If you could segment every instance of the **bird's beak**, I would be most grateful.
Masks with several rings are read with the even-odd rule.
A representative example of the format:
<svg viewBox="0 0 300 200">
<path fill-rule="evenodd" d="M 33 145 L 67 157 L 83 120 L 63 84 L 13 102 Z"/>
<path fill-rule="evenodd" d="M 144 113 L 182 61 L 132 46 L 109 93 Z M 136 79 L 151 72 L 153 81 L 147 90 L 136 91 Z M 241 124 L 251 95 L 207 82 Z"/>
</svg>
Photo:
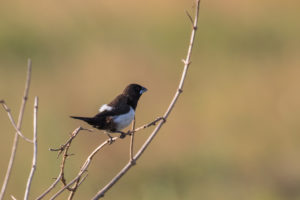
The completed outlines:
<svg viewBox="0 0 300 200">
<path fill-rule="evenodd" d="M 147 91 L 147 89 L 143 87 L 142 88 L 140 91 L 140 94 L 142 94 Z"/>
</svg>

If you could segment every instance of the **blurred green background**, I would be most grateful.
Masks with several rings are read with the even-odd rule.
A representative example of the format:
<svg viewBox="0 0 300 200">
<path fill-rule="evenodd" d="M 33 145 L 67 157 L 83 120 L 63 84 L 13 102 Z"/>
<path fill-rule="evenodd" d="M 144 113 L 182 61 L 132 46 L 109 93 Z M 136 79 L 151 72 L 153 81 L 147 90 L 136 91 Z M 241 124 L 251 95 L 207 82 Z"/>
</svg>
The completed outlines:
<svg viewBox="0 0 300 200">
<path fill-rule="evenodd" d="M 239 1 L 235 0 L 203 0 L 201 4 L 198 32 L 192 57 L 192 64 L 189 71 L 183 94 L 166 124 L 134 168 L 106 195 L 106 199 L 177 200 L 181 199 L 192 200 L 200 199 L 215 200 L 289 200 L 300 199 L 300 122 L 300 58 L 300 30 L 299 17 L 300 1 L 258 0 Z M 0 2 L 0 99 L 5 99 L 16 120 L 25 82 L 27 57 L 31 58 L 33 63 L 32 84 L 22 130 L 26 136 L 31 137 L 32 131 L 33 100 L 36 95 L 40 97 L 38 136 L 39 143 L 38 166 L 32 187 L 31 198 L 35 198 L 44 191 L 58 174 L 60 161 L 55 153 L 47 151 L 49 147 L 56 147 L 65 142 L 71 132 L 80 125 L 88 126 L 78 121 L 70 119 L 69 115 L 93 116 L 102 104 L 106 103 L 122 91 L 127 83 L 138 82 L 150 90 L 141 97 L 136 114 L 137 126 L 150 121 L 164 113 L 177 87 L 183 65 L 180 61 L 186 54 L 191 28 L 185 10 L 193 11 L 194 1 L 155 0 L 149 1 L 130 0 L 126 1 L 68 1 L 13 1 Z M 89 169 L 89 175 L 76 194 L 74 199 L 89 199 L 121 169 L 128 160 L 129 137 L 106 148 L 95 157 Z M 5 200 L 12 194 L 20 200 L 23 196 L 32 158 L 32 146 L 21 140 Z M 70 180 L 78 171 L 88 154 L 107 137 L 103 133 L 81 133 L 73 144 L 70 152 L 76 154 L 68 159 L 66 177 Z M 14 131 L 2 109 L 0 115 L 1 139 L 0 181 L 1 185 L 7 167 Z M 136 149 L 140 146 L 150 133 L 151 129 L 137 134 Z M 66 199 L 65 194 L 58 199 Z"/>
</svg>

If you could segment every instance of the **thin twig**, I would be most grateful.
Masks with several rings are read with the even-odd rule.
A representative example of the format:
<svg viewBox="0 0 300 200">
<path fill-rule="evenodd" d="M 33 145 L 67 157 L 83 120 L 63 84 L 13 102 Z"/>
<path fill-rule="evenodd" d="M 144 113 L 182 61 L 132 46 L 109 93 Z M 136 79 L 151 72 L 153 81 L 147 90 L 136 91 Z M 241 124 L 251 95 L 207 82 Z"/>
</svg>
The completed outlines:
<svg viewBox="0 0 300 200">
<path fill-rule="evenodd" d="M 67 184 L 65 179 L 64 176 L 64 168 L 67 156 L 68 156 L 68 150 L 73 140 L 78 134 L 80 130 L 86 130 L 91 132 L 93 130 L 80 127 L 78 127 L 78 128 L 74 130 L 70 137 L 66 142 L 66 143 L 62 145 L 58 148 L 51 148 L 48 150 L 53 151 L 59 151 L 58 156 L 62 154 L 63 152 L 63 156 L 62 162 L 60 168 L 61 169 L 58 177 L 55 181 L 44 193 L 40 195 L 37 199 L 38 200 L 42 199 L 45 196 L 55 187 L 57 183 L 61 180 L 64 186 L 63 190 L 68 189 L 72 194 L 74 190 L 77 187 L 84 181 L 86 177 L 82 178 L 78 185 L 73 186 L 73 188 L 69 187 L 76 182 L 77 182 L 78 178 L 82 176 L 82 174 L 80 174 L 81 170 L 80 171 L 76 177 L 71 182 Z M 160 117 L 151 122 L 144 125 L 134 130 L 134 132 L 140 131 L 149 127 L 152 126 L 156 125 L 157 122 L 164 119 Z M 107 144 L 107 141 L 106 141 L 100 145 L 91 153 L 89 157 L 93 157 L 103 146 Z M 116 137 L 115 137 L 111 140 L 113 141 L 108 140 L 110 144 L 120 138 Z M 87 164 L 87 160 L 82 167 L 81 169 L 85 169 L 86 171 L 85 165 Z M 132 130 L 127 134 L 131 134 L 133 132 Z M 98 147 L 101 146 L 101 148 Z"/>
<path fill-rule="evenodd" d="M 71 144 L 72 141 L 77 135 L 81 130 L 88 130 L 81 127 L 79 127 L 77 128 L 72 132 L 71 137 L 67 140 L 65 144 L 61 145 L 60 147 L 55 149 L 53 148 L 49 148 L 50 151 L 59 151 L 58 157 L 63 151 L 64 151 L 67 146 Z"/>
<path fill-rule="evenodd" d="M 65 149 L 64 148 L 64 152 L 62 162 L 60 166 L 61 180 L 61 181 L 65 187 L 66 184 L 66 180 L 64 171 L 65 167 L 65 164 L 68 157 L 69 156 L 68 151 L 70 147 L 71 143 L 68 143 Z M 66 188 L 71 191 L 72 189 L 70 188 Z"/>
<path fill-rule="evenodd" d="M 53 183 L 49 186 L 50 187 L 46 189 L 40 196 L 36 198 L 36 200 L 40 200 L 46 196 L 53 188 L 54 190 L 54 188 L 59 182 L 61 178 L 61 174 L 60 172 L 58 176 Z"/>
<path fill-rule="evenodd" d="M 2 186 L 0 194 L 0 200 L 2 200 L 4 197 L 9 179 L 11 174 L 11 171 L 13 166 L 17 148 L 18 144 L 19 135 L 16 131 L 15 135 L 11 151 L 10 159 Z M 22 121 L 25 109 L 26 102 L 27 102 L 30 85 L 31 77 L 31 68 L 32 64 L 30 59 L 28 59 L 28 64 L 27 77 L 25 85 L 24 95 L 23 96 L 19 114 L 17 126 L 17 130 L 19 130 L 21 129 Z"/>
<path fill-rule="evenodd" d="M 32 165 L 31 169 L 27 183 L 24 198 L 24 200 L 27 200 L 29 195 L 31 183 L 36 169 L 37 159 L 37 122 L 38 104 L 38 97 L 35 97 L 34 106 L 34 112 L 33 129 L 33 154 Z"/>
<path fill-rule="evenodd" d="M 173 109 L 177 100 L 178 100 L 179 96 L 183 91 L 183 86 L 186 76 L 189 67 L 193 44 L 194 44 L 195 35 L 197 28 L 198 19 L 199 13 L 200 0 L 197 0 L 197 4 L 195 14 L 193 27 L 192 31 L 188 50 L 184 65 L 184 67 L 179 85 L 177 90 L 168 108 L 163 117 L 164 120 L 159 122 L 158 126 L 157 126 L 140 149 L 136 154 L 133 159 L 136 161 L 143 153 L 156 135 L 162 126 Z M 104 196 L 104 195 L 121 177 L 133 166 L 133 162 L 128 162 L 120 172 L 106 185 L 100 190 L 98 192 L 93 198 L 93 200 L 97 200 Z"/>
<path fill-rule="evenodd" d="M 143 125 L 138 128 L 135 129 L 134 132 L 138 132 L 139 131 L 147 128 L 151 126 L 155 126 L 157 122 L 166 120 L 162 117 L 160 117 L 151 122 Z M 133 131 L 128 132 L 131 134 L 132 132 Z"/>
<path fill-rule="evenodd" d="M 4 100 L 3 99 L 0 103 L 1 103 L 3 108 L 7 113 L 9 119 L 11 123 L 16 131 L 16 133 L 26 141 L 30 143 L 33 143 L 33 141 L 24 136 L 19 129 L 18 129 L 16 124 L 13 118 L 10 110 L 6 104 Z"/>
<path fill-rule="evenodd" d="M 53 151 L 59 151 L 58 156 L 63 152 L 64 152 L 62 161 L 60 167 L 60 171 L 58 176 L 55 181 L 51 184 L 49 188 L 40 195 L 36 200 L 39 200 L 43 198 L 60 182 L 58 181 L 62 181 L 63 185 L 66 186 L 66 181 L 64 175 L 64 169 L 66 160 L 68 156 L 68 150 L 74 138 L 78 135 L 81 130 L 88 130 L 81 127 L 77 127 L 72 133 L 70 137 L 64 145 L 61 145 L 61 147 L 56 149 L 51 148 L 48 150 Z M 68 188 L 66 188 L 70 190 L 72 189 Z"/>
<path fill-rule="evenodd" d="M 11 196 L 12 200 L 17 200 L 12 194 Z"/>
<path fill-rule="evenodd" d="M 82 175 L 86 172 L 92 160 L 96 153 L 100 150 L 106 145 L 110 144 L 118 139 L 118 137 L 114 137 L 112 138 L 107 140 L 98 146 L 88 157 L 85 162 L 82 166 L 77 176 L 65 186 L 62 188 L 55 194 L 50 198 L 52 200 L 56 198 L 58 196 L 66 189 L 72 185 L 79 179 L 80 179 Z"/>
<path fill-rule="evenodd" d="M 69 195 L 68 200 L 72 200 L 77 190 L 80 180 L 81 182 L 80 178 L 82 177 L 80 177 L 76 180 L 75 184 L 72 189 Z"/>
<path fill-rule="evenodd" d="M 134 141 L 135 127 L 135 116 L 132 123 L 132 126 L 131 131 L 132 129 L 131 134 L 130 146 L 130 150 L 129 154 L 130 156 L 130 161 L 133 162 L 134 162 L 133 157 L 133 153 Z"/>
<path fill-rule="evenodd" d="M 78 179 L 77 180 L 75 183 L 74 188 L 73 186 L 72 190 L 69 195 L 68 200 L 72 200 L 75 194 L 75 193 L 80 185 L 84 182 L 88 175 L 89 174 L 85 174 L 85 175 L 81 180 L 81 177 Z"/>
<path fill-rule="evenodd" d="M 58 157 L 63 151 L 63 158 L 60 166 L 61 180 L 61 181 L 65 187 L 66 184 L 65 173 L 64 174 L 65 165 L 68 155 L 69 157 L 68 151 L 74 138 L 76 137 L 83 128 L 81 127 L 79 127 L 75 129 L 71 135 L 71 136 L 68 140 L 64 145 L 61 145 L 61 147 L 57 149 L 49 149 L 52 151 L 59 151 Z M 72 189 L 70 188 L 66 188 L 70 191 L 72 191 Z"/>
<path fill-rule="evenodd" d="M 77 186 L 79 187 L 85 180 L 88 176 L 88 173 L 86 174 L 85 175 L 80 181 Z M 86 170 L 86 172 L 87 172 L 87 171 Z"/>
<path fill-rule="evenodd" d="M 73 186 L 68 198 L 68 200 L 72 200 L 74 196 L 76 191 L 77 191 L 77 189 L 82 182 L 84 181 L 88 174 L 87 173 L 81 181 L 81 177 L 79 177 L 76 181 L 74 186 Z"/>
<path fill-rule="evenodd" d="M 194 24 L 193 18 L 192 17 L 188 11 L 187 10 L 185 11 L 192 24 Z"/>
</svg>

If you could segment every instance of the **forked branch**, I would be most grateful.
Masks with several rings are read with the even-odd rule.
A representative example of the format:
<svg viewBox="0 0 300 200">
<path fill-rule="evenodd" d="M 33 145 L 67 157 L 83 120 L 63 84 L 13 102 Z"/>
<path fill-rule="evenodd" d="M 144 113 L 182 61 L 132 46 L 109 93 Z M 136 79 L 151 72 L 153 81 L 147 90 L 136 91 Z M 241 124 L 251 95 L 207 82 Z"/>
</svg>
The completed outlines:
<svg viewBox="0 0 300 200">
<path fill-rule="evenodd" d="M 29 196 L 30 188 L 34 173 L 35 173 L 37 161 L 37 121 L 38 103 L 38 97 L 35 97 L 34 108 L 34 112 L 33 129 L 33 154 L 32 165 L 31 169 L 27 183 L 24 198 L 24 200 L 27 200 Z"/>
<path fill-rule="evenodd" d="M 58 176 L 52 184 L 38 197 L 37 196 L 37 200 L 39 200 L 45 197 L 49 192 L 53 190 L 60 180 L 63 183 L 64 187 L 59 190 L 55 195 L 50 198 L 54 199 L 60 195 L 64 190 L 68 190 L 71 192 L 68 199 L 72 199 L 77 189 L 81 183 L 85 180 L 86 176 L 82 178 L 81 178 L 86 171 L 87 173 L 87 170 L 91 162 L 94 155 L 98 152 L 105 146 L 109 144 L 109 145 L 113 143 L 120 138 L 118 137 L 114 137 L 105 141 L 101 144 L 90 154 L 85 162 L 82 166 L 81 169 L 76 177 L 68 183 L 67 182 L 65 178 L 64 173 L 65 164 L 69 155 L 68 152 L 72 142 L 80 132 L 82 130 L 93 131 L 90 129 L 86 129 L 82 127 L 77 127 L 72 133 L 70 137 L 66 142 L 66 143 L 62 145 L 58 148 L 51 148 L 48 150 L 53 151 L 58 151 L 58 155 L 59 157 L 62 153 L 62 161 L 60 167 L 60 172 Z M 155 125 L 164 118 L 160 117 L 151 122 L 143 125 L 136 129 L 129 131 L 127 134 L 132 136 L 132 132 L 137 132 L 145 129 Z M 134 151 L 133 150 L 133 143 L 131 143 L 130 147 L 130 152 Z M 133 157 L 133 152 L 132 155 Z"/>
</svg>

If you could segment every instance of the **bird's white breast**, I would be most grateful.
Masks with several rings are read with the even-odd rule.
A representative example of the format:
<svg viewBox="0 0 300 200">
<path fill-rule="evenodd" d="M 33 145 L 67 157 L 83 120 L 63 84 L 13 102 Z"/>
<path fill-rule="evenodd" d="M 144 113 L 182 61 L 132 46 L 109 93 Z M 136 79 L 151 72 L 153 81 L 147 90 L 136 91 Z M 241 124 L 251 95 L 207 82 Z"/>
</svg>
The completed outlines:
<svg viewBox="0 0 300 200">
<path fill-rule="evenodd" d="M 134 109 L 131 107 L 130 106 L 130 111 L 127 113 L 114 117 L 114 119 L 113 120 L 116 125 L 116 130 L 120 131 L 121 130 L 127 127 L 132 121 L 134 119 L 135 113 Z"/>
<path fill-rule="evenodd" d="M 112 107 L 107 105 L 108 104 L 106 104 L 102 105 L 99 109 L 99 112 L 107 111 L 111 111 L 113 108 Z"/>
</svg>

